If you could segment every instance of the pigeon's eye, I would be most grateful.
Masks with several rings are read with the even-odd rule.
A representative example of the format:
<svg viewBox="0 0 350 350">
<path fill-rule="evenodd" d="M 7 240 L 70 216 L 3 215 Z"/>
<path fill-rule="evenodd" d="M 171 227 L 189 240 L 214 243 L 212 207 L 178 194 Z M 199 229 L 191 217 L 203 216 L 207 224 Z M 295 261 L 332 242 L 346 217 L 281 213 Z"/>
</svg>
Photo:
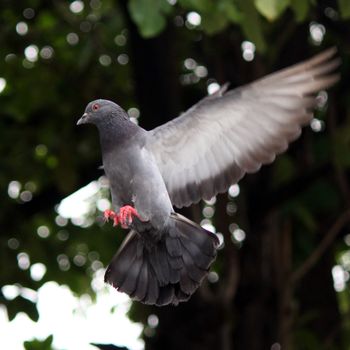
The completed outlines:
<svg viewBox="0 0 350 350">
<path fill-rule="evenodd" d="M 92 109 L 93 111 L 97 111 L 100 107 L 98 103 L 94 103 L 96 104 L 93 104 Z"/>
</svg>

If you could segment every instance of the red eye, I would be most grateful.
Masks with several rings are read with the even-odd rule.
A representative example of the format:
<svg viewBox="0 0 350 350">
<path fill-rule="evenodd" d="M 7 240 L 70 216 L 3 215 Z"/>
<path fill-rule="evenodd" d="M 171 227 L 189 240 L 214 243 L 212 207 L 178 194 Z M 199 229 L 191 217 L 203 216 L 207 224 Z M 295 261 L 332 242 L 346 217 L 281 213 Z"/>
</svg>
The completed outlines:
<svg viewBox="0 0 350 350">
<path fill-rule="evenodd" d="M 94 103 L 96 104 L 93 104 L 92 109 L 93 111 L 97 111 L 99 108 L 100 107 L 98 103 Z"/>
</svg>

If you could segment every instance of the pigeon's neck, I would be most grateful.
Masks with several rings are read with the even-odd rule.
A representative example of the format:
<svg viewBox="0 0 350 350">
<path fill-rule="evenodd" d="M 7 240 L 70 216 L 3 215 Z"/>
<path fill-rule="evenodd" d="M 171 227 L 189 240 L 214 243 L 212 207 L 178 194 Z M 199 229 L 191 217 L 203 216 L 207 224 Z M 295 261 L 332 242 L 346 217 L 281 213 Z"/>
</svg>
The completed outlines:
<svg viewBox="0 0 350 350">
<path fill-rule="evenodd" d="M 98 126 L 102 151 L 104 154 L 114 150 L 120 148 L 120 146 L 126 143 L 130 140 L 134 138 L 137 134 L 142 133 L 143 129 L 138 126 L 128 119 L 112 118 L 109 121 Z"/>
</svg>

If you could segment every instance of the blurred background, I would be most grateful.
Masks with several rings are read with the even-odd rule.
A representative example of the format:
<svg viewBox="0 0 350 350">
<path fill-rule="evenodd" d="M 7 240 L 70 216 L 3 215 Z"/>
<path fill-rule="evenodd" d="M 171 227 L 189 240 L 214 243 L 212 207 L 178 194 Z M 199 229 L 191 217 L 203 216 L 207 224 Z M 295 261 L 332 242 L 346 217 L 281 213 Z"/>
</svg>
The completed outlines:
<svg viewBox="0 0 350 350">
<path fill-rule="evenodd" d="M 305 350 L 350 349 L 350 79 L 350 0 L 106 0 L 46 1 L 40 0 L 12 1 L 0 0 L 0 187 L 0 348 L 14 350 L 169 349 Z M 233 185 L 227 193 L 182 211 L 186 215 L 218 234 L 221 242 L 218 258 L 206 281 L 190 301 L 177 307 L 158 308 L 130 302 L 128 298 L 103 284 L 104 270 L 126 233 L 102 222 L 102 212 L 110 206 L 108 187 L 102 169 L 97 131 L 92 127 L 75 127 L 89 101 L 98 98 L 112 99 L 127 110 L 131 118 L 145 128 L 150 129 L 173 118 L 206 95 L 215 92 L 225 81 L 235 87 L 311 56 L 331 46 L 336 46 L 342 59 L 341 81 L 329 91 L 319 93 L 317 110 L 311 124 L 304 129 L 302 137 L 271 165 Z"/>
</svg>

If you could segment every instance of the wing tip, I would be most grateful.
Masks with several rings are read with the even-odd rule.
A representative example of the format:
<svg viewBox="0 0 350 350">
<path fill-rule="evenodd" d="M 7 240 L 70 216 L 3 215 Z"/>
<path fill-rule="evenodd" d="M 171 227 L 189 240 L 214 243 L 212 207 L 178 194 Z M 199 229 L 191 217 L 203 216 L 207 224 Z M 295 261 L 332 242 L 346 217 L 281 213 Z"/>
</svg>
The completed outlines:
<svg viewBox="0 0 350 350">
<path fill-rule="evenodd" d="M 314 67 L 314 65 L 318 65 L 324 63 L 324 62 L 329 60 L 333 57 L 335 56 L 338 51 L 338 49 L 336 46 L 332 46 L 332 47 L 326 49 L 315 55 L 307 60 L 306 62 L 309 61 Z"/>
</svg>

